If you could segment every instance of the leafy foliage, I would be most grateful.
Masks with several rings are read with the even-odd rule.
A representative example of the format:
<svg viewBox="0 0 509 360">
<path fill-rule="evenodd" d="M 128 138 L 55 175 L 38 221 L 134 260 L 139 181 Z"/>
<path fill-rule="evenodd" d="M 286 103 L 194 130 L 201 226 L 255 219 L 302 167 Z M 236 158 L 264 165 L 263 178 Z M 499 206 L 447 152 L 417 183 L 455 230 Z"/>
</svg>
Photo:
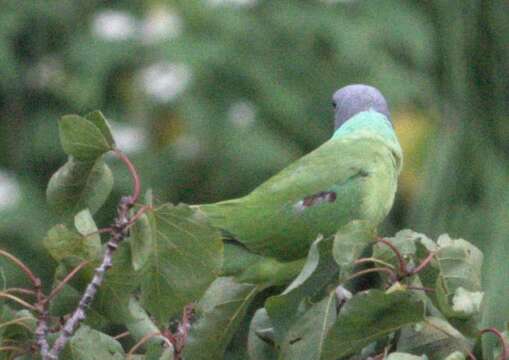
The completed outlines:
<svg viewBox="0 0 509 360">
<path fill-rule="evenodd" d="M 204 218 L 200 218 L 192 209 L 184 205 L 174 206 L 167 204 L 159 207 L 153 211 L 147 212 L 151 226 L 153 236 L 150 251 L 150 257 L 143 275 L 141 287 L 141 302 L 160 322 L 174 315 L 190 302 L 199 298 L 213 281 L 221 274 L 223 250 L 221 236 L 218 230 L 210 227 Z"/>
<path fill-rule="evenodd" d="M 377 242 L 374 230 L 365 221 L 353 221 L 328 238 L 319 237 L 311 246 L 306 259 L 286 264 L 258 256 L 246 258 L 245 249 L 228 245 L 229 256 L 224 258 L 224 240 L 220 230 L 211 226 L 203 213 L 191 206 L 170 204 L 154 205 L 149 191 L 146 204 L 130 214 L 132 220 L 115 220 L 111 236 L 127 237 L 127 232 L 114 233 L 122 221 L 132 228 L 128 240 L 102 245 L 99 231 L 89 209 L 80 210 L 74 217 L 74 230 L 61 223 L 50 229 L 43 243 L 52 257 L 59 262 L 49 313 L 62 316 L 75 307 L 87 283 L 96 281 L 98 263 L 112 262 L 112 268 L 106 274 L 84 324 L 70 338 L 62 354 L 68 359 L 123 358 L 127 349 L 104 330 L 110 325 L 124 326 L 138 346 L 148 340 L 144 353 L 147 358 L 222 359 L 235 335 L 248 324 L 246 353 L 253 359 L 333 359 L 380 354 L 390 350 L 392 358 L 411 359 L 423 354 L 431 358 L 459 358 L 470 353 L 479 339 L 475 332 L 479 327 L 479 313 L 483 297 L 481 277 L 482 252 L 466 241 L 443 235 L 435 242 L 424 235 L 405 230 L 388 239 Z M 87 117 L 65 116 L 61 133 L 63 148 L 71 155 L 87 161 L 101 156 L 114 145 L 107 122 L 98 111 Z M 48 319 L 36 318 L 27 310 L 16 311 L 3 304 L 0 335 L 4 341 L 30 342 L 32 330 Z M 284 290 L 276 288 L 268 297 L 264 290 L 282 282 L 297 270 L 298 274 Z M 375 277 L 366 291 L 353 279 L 372 273 Z M 55 193 L 67 188 L 67 183 L 51 181 L 49 185 Z M 243 266 L 243 258 L 246 262 L 238 277 L 225 277 L 223 273 Z M 0 292 L 2 297 L 23 305 L 23 300 L 6 292 Z M 97 140 L 94 147 L 80 146 L 93 138 Z M 81 273 L 70 280 L 66 274 L 70 271 L 77 272 L 81 268 Z M 102 184 L 93 182 L 89 189 L 93 194 Z M 116 250 L 112 259 L 105 258 L 111 249 Z M 182 318 L 170 323 L 185 308 Z M 270 268 L 279 281 L 271 281 Z M 38 300 L 37 307 L 44 309 L 44 303 Z M 287 277 L 279 277 L 280 269 Z M 248 283 L 254 278 L 258 284 Z M 75 200 L 68 197 L 66 204 Z M 253 276 L 261 271 L 264 276 Z"/>
<path fill-rule="evenodd" d="M 426 232 L 434 239 L 445 231 L 470 239 L 484 253 L 482 314 L 477 314 L 481 294 L 478 271 L 462 250 L 446 249 L 439 251 L 456 256 L 453 264 L 436 258 L 421 273 L 401 281 L 402 287 L 420 284 L 438 291 L 424 294 L 416 289 L 427 301 L 427 315 L 438 316 L 471 337 L 479 326 L 478 316 L 483 316 L 483 326 L 506 326 L 508 313 L 507 192 L 507 77 L 503 76 L 509 56 L 506 45 L 508 16 L 507 2 L 455 2 L 431 1 L 420 3 L 392 0 L 372 6 L 371 2 L 320 2 L 256 1 L 245 7 L 212 1 L 171 3 L 170 14 L 181 20 L 175 35 L 152 40 L 143 32 L 149 19 L 167 5 L 160 2 L 105 3 L 95 1 L 23 2 L 7 1 L 1 5 L 0 24 L 0 165 L 18 178 L 22 195 L 18 205 L 6 209 L 1 202 L 0 243 L 28 263 L 48 285 L 55 268 L 39 238 L 57 219 L 44 208 L 42 189 L 51 175 L 65 160 L 57 145 L 57 130 L 54 120 L 63 110 L 79 112 L 100 107 L 120 125 L 146 129 L 144 145 L 132 154 L 145 182 L 156 189 L 160 198 L 196 203 L 241 195 L 300 155 L 317 146 L 329 133 L 327 100 L 338 82 L 368 82 L 379 86 L 390 99 L 394 125 L 405 144 L 406 168 L 401 184 L 402 191 L 384 233 L 407 227 Z M 101 156 L 90 162 L 71 157 L 48 189 L 49 204 L 64 221 L 72 245 L 84 249 L 84 239 L 66 222 L 87 208 L 101 227 L 110 219 L 116 197 L 127 192 L 129 179 L 112 163 L 117 179 L 114 187 L 110 169 Z M 112 277 L 122 294 L 137 293 L 143 272 L 150 263 L 151 238 L 135 224 L 129 250 L 121 248 L 114 263 L 125 265 L 125 277 Z M 183 66 L 191 76 L 184 90 L 164 102 L 144 90 L 144 74 L 160 65 Z M 97 20 L 108 11 L 127 16 L 137 27 L 124 38 L 105 38 L 97 32 Z M 115 146 L 98 112 L 83 116 L 96 152 Z M 422 242 L 391 237 L 411 267 L 420 263 L 429 251 Z M 0 283 L 3 288 L 26 285 L 21 271 L 12 271 L 10 264 L 0 259 Z M 388 248 L 376 244 L 372 255 L 398 269 L 397 259 Z M 341 260 L 339 284 L 358 269 L 352 263 L 355 257 Z M 94 268 L 91 264 L 69 286 L 78 295 Z M 482 358 L 492 358 L 496 340 L 485 335 Z M 59 282 L 75 264 L 68 256 L 59 266 Z M 93 239 L 90 249 L 77 254 L 80 258 L 96 256 L 97 242 Z M 400 351 L 419 351 L 401 347 L 390 359 L 418 358 Z M 302 299 L 303 314 L 322 299 Z M 452 281 L 455 271 L 460 271 L 461 281 Z M 386 276 L 375 276 L 378 284 L 386 280 Z M 338 262 L 343 251 L 333 251 Z M 113 190 L 112 201 L 105 201 Z M 449 359 L 465 356 L 457 353 Z"/>
<path fill-rule="evenodd" d="M 203 298 L 198 305 L 198 318 L 192 328 L 186 345 L 184 349 L 184 356 L 191 359 L 208 359 L 215 358 L 219 359 L 223 357 L 226 348 L 240 324 L 244 316 L 249 305 L 253 300 L 255 295 L 260 291 L 260 287 L 248 284 L 239 284 L 230 278 L 218 278 L 207 291 Z"/>
</svg>

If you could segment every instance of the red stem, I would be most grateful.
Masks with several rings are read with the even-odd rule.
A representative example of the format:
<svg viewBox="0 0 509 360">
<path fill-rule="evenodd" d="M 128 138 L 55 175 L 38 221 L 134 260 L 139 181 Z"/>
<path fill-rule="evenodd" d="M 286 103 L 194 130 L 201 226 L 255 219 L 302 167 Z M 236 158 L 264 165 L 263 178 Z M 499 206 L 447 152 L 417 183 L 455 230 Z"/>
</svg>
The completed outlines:
<svg viewBox="0 0 509 360">
<path fill-rule="evenodd" d="M 131 175 L 133 179 L 133 192 L 130 199 L 132 204 L 136 203 L 140 195 L 141 191 L 141 183 L 137 170 L 129 159 L 123 152 L 118 149 L 115 149 L 114 152 L 123 163 L 127 166 L 128 170 Z"/>
<path fill-rule="evenodd" d="M 73 277 L 84 267 L 91 262 L 89 261 L 84 261 L 77 266 L 68 274 L 66 276 L 51 292 L 43 302 L 43 304 L 44 304 L 52 300 Z"/>
<path fill-rule="evenodd" d="M 39 278 L 35 276 L 27 266 L 19 259 L 13 255 L 5 251 L 0 249 L 0 255 L 1 255 L 7 258 L 17 265 L 28 277 L 33 285 L 35 289 L 37 289 L 41 287 L 41 282 Z"/>
<path fill-rule="evenodd" d="M 501 332 L 497 329 L 493 327 L 488 328 L 480 330 L 480 335 L 482 335 L 485 333 L 492 333 L 496 336 L 497 336 L 501 344 L 502 351 L 500 356 L 500 360 L 508 360 L 509 358 L 509 344 L 506 342 L 504 337 Z"/>
<path fill-rule="evenodd" d="M 4 291 L 4 292 L 9 293 L 18 293 L 22 294 L 35 296 L 36 294 L 37 293 L 33 290 L 22 288 L 9 288 L 5 290 Z"/>
<path fill-rule="evenodd" d="M 414 269 L 409 273 L 412 275 L 419 273 L 421 271 L 430 263 L 434 256 L 435 255 L 434 252 L 430 252 L 430 254 Z"/>
<path fill-rule="evenodd" d="M 148 209 L 152 208 L 152 206 L 148 205 L 143 205 L 129 220 L 129 222 L 128 227 L 129 227 L 135 223 Z"/>
<path fill-rule="evenodd" d="M 113 337 L 113 339 L 118 340 L 122 338 L 126 337 L 130 335 L 129 331 L 125 331 L 125 332 L 119 334 Z"/>
<path fill-rule="evenodd" d="M 401 275 L 403 275 L 407 274 L 406 262 L 404 260 L 401 254 L 397 248 L 391 243 L 387 240 L 383 238 L 379 237 L 378 241 L 384 244 L 390 248 L 395 254 L 398 260 Z"/>
</svg>

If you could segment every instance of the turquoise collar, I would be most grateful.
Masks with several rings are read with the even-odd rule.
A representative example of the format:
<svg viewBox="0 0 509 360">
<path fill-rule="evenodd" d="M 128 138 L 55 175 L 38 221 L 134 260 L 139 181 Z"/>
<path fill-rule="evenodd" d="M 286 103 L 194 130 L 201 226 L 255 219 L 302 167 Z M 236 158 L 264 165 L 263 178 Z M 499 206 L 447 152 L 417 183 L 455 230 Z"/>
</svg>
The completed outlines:
<svg viewBox="0 0 509 360">
<path fill-rule="evenodd" d="M 332 137 L 332 139 L 345 136 L 356 133 L 361 130 L 366 131 L 366 130 L 378 133 L 383 137 L 392 140 L 396 140 L 396 136 L 394 130 L 390 121 L 382 114 L 373 110 L 360 112 L 348 120 L 335 131 Z"/>
</svg>

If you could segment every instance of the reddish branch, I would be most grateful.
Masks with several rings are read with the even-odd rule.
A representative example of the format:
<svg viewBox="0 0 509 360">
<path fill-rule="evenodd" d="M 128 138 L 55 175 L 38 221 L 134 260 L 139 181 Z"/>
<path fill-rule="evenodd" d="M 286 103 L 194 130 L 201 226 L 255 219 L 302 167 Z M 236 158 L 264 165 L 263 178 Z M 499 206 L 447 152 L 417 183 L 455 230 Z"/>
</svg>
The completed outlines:
<svg viewBox="0 0 509 360">
<path fill-rule="evenodd" d="M 36 294 L 37 293 L 33 290 L 22 288 L 9 288 L 3 291 L 6 293 L 19 293 L 21 294 L 35 296 Z"/>
<path fill-rule="evenodd" d="M 47 341 L 48 325 L 47 327 L 48 312 L 44 303 L 45 297 L 42 288 L 41 280 L 36 276 L 33 273 L 26 264 L 25 264 L 19 259 L 13 255 L 5 251 L 0 249 L 0 255 L 6 257 L 19 267 L 27 276 L 32 284 L 37 301 L 35 305 L 23 304 L 26 306 L 37 312 L 37 323 L 35 333 L 36 337 L 36 341 L 41 351 L 41 355 L 43 356 L 48 353 L 49 346 Z M 18 297 L 12 300 L 20 302 Z"/>
<path fill-rule="evenodd" d="M 495 335 L 498 339 L 500 343 L 501 347 L 501 349 L 500 360 L 508 360 L 509 358 L 509 345 L 505 339 L 505 338 L 501 332 L 497 329 L 493 327 L 489 328 L 483 329 L 480 331 L 480 335 L 482 335 L 486 333 L 491 333 Z"/>
<path fill-rule="evenodd" d="M 403 257 L 399 251 L 392 243 L 387 240 L 383 238 L 378 238 L 379 242 L 384 244 L 390 248 L 393 251 L 397 258 L 399 263 L 400 273 L 403 274 L 407 272 L 407 268 L 406 263 L 403 258 Z"/>
<path fill-rule="evenodd" d="M 39 278 L 33 274 L 31 270 L 19 259 L 13 255 L 5 251 L 0 249 L 0 255 L 5 257 L 12 261 L 15 264 L 25 273 L 30 280 L 35 290 L 36 288 L 40 286 L 41 283 Z"/>
<path fill-rule="evenodd" d="M 378 241 L 386 245 L 393 251 L 397 258 L 399 263 L 399 271 L 398 280 L 417 274 L 429 265 L 435 255 L 435 252 L 430 252 L 428 255 L 419 265 L 412 269 L 410 269 L 404 258 L 400 252 L 392 243 L 387 240 L 382 238 L 378 238 Z"/>
<path fill-rule="evenodd" d="M 43 303 L 47 303 L 53 299 L 63 288 L 80 270 L 88 264 L 89 264 L 89 261 L 83 261 L 77 266 L 68 274 L 66 276 L 51 292 L 46 298 Z"/>
<path fill-rule="evenodd" d="M 164 331 L 162 335 L 173 345 L 174 353 L 174 360 L 182 360 L 182 353 L 187 340 L 188 335 L 191 327 L 191 321 L 194 315 L 194 308 L 193 304 L 188 304 L 183 311 L 182 318 L 178 325 L 177 330 L 173 333 L 168 329 Z"/>
<path fill-rule="evenodd" d="M 114 152 L 117 156 L 126 166 L 133 179 L 133 192 L 130 198 L 131 206 L 135 204 L 140 196 L 141 190 L 141 182 L 138 174 L 135 167 L 129 159 L 124 153 L 117 149 L 115 149 Z"/>
<path fill-rule="evenodd" d="M 426 258 L 416 267 L 408 272 L 409 275 L 413 275 L 418 273 L 428 266 L 428 265 L 431 261 L 433 258 L 435 254 L 434 252 L 430 252 Z"/>
</svg>

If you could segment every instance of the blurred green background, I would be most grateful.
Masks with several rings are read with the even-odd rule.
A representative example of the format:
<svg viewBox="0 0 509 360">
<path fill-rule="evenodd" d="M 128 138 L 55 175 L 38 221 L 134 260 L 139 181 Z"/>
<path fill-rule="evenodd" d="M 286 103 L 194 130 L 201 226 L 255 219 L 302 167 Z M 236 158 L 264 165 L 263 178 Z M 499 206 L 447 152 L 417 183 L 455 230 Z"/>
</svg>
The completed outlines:
<svg viewBox="0 0 509 360">
<path fill-rule="evenodd" d="M 67 113 L 83 114 L 98 108 L 112 121 L 115 137 L 139 169 L 145 189 L 151 187 L 159 201 L 197 203 L 214 201 L 243 195 L 283 167 L 318 146 L 332 134 L 331 95 L 335 89 L 350 83 L 369 83 L 379 88 L 390 102 L 395 125 L 405 152 L 405 166 L 396 203 L 382 233 L 392 235 L 397 229 L 409 228 L 434 236 L 444 232 L 472 241 L 485 252 L 485 322 L 501 327 L 509 318 L 509 45 L 509 2 L 502 0 L 390 0 L 300 0 L 106 1 L 88 0 L 22 1 L 2 0 L 0 14 L 0 246 L 22 258 L 44 277 L 51 278 L 54 264 L 42 249 L 41 241 L 49 227 L 57 221 L 45 205 L 45 187 L 52 173 L 66 161 L 58 140 L 57 119 Z M 111 158 L 116 181 L 113 197 L 97 216 L 99 224 L 107 225 L 120 194 L 129 192 L 130 178 L 120 164 Z M 6 264 L 0 273 L 2 282 L 17 283 L 18 275 Z"/>
</svg>

